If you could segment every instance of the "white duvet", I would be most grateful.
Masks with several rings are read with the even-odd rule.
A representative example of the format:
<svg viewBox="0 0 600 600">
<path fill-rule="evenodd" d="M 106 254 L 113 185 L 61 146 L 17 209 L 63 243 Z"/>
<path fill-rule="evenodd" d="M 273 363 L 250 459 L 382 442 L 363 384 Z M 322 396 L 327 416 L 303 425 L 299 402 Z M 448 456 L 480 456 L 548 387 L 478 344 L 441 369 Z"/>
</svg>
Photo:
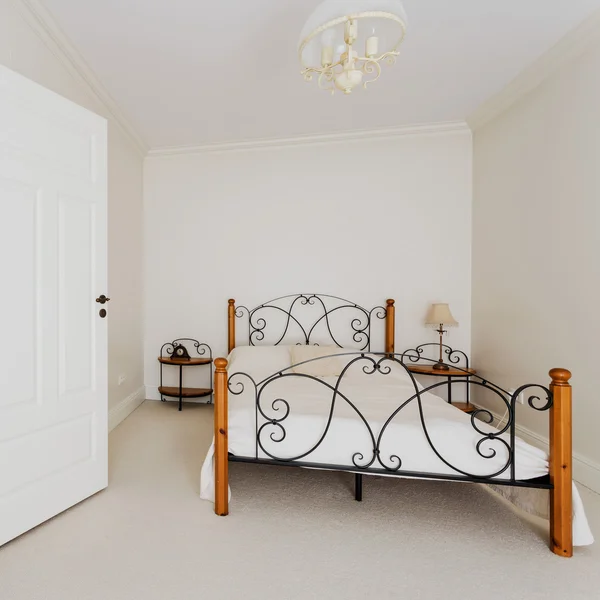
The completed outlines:
<svg viewBox="0 0 600 600">
<path fill-rule="evenodd" d="M 291 365 L 290 346 L 241 348 L 232 351 L 228 371 L 231 378 L 231 390 L 241 393 L 229 395 L 229 452 L 239 457 L 295 459 L 308 463 L 339 465 L 349 469 L 366 466 L 395 469 L 401 463 L 401 470 L 440 475 L 492 476 L 502 479 L 510 479 L 510 468 L 504 469 L 508 461 L 508 449 L 500 439 L 487 439 L 486 434 L 498 433 L 495 428 L 477 419 L 474 429 L 469 416 L 432 393 L 421 393 L 421 403 L 414 399 L 401 409 L 384 430 L 384 425 L 399 406 L 416 393 L 410 375 L 400 366 L 387 361 L 382 366 L 392 367 L 389 373 L 364 374 L 363 368 L 372 369 L 372 363 L 365 359 L 353 364 L 341 380 L 339 392 L 355 405 L 367 424 L 341 396 L 336 397 L 332 408 L 333 389 L 338 381 L 338 376 L 322 376 L 316 381 L 296 375 L 281 377 L 262 387 L 259 412 L 257 417 L 254 385 L 248 377 L 234 373 L 248 373 L 257 383 Z M 548 474 L 548 458 L 546 452 L 532 446 L 517 438 L 515 446 L 515 477 L 519 480 L 536 478 Z M 548 517 L 548 491 L 509 487 L 511 500 L 521 507 L 544 517 Z M 573 486 L 574 545 L 587 545 L 594 542 L 576 486 Z M 214 501 L 213 444 L 211 445 L 201 472 L 201 498 Z M 379 456 L 374 456 L 373 437 L 377 441 L 380 435 Z M 345 364 L 356 356 L 344 356 L 335 359 Z M 303 367 L 310 371 L 311 366 L 325 364 L 318 360 Z M 257 425 L 260 431 L 258 453 L 256 437 Z M 330 427 L 323 438 L 328 421 Z M 506 434 L 500 437 L 509 442 Z"/>
</svg>

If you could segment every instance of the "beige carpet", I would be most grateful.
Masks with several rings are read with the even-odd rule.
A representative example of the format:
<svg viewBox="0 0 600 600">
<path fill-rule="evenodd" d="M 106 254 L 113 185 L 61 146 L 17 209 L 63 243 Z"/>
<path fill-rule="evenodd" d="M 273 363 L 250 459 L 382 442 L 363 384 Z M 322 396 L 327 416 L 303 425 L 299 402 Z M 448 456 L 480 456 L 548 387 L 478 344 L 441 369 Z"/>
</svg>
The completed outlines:
<svg viewBox="0 0 600 600">
<path fill-rule="evenodd" d="M 198 472 L 212 433 L 212 409 L 206 406 L 188 404 L 180 414 L 172 403 L 146 402 L 111 434 L 110 488 L 0 549 L 0 599 L 5 600 L 91 600 L 352 599 L 375 598 L 379 599 L 512 600 L 600 598 L 600 546 L 577 549 L 574 559 L 564 560 L 549 553 L 543 525 L 520 517 L 480 486 L 461 484 L 366 478 L 363 503 L 353 501 L 351 475 L 235 464 L 231 466 L 233 500 L 229 518 L 215 517 L 211 505 L 198 498 Z M 582 489 L 592 529 L 600 534 L 600 497 Z"/>
</svg>

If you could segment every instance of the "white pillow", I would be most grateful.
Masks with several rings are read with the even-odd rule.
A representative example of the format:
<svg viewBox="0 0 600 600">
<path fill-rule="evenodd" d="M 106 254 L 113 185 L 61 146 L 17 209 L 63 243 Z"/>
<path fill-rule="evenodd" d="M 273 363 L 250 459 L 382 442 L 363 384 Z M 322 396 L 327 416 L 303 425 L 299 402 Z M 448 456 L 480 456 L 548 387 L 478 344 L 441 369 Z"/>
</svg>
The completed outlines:
<svg viewBox="0 0 600 600">
<path fill-rule="evenodd" d="M 290 353 L 292 346 L 286 345 L 279 345 L 277 346 L 240 346 L 235 348 L 228 356 L 228 373 L 231 374 L 239 372 L 248 374 L 254 378 L 257 383 L 262 380 L 282 370 L 290 367 L 292 363 Z"/>
<path fill-rule="evenodd" d="M 316 377 L 326 377 L 331 376 L 338 377 L 341 373 L 343 369 L 352 357 L 341 356 L 326 358 L 319 357 L 328 357 L 334 354 L 342 354 L 348 351 L 336 346 L 325 346 L 297 345 L 291 347 L 291 361 L 293 366 L 292 371 L 296 373 L 308 375 Z M 321 358 L 301 365 L 298 364 L 315 358 Z"/>
</svg>

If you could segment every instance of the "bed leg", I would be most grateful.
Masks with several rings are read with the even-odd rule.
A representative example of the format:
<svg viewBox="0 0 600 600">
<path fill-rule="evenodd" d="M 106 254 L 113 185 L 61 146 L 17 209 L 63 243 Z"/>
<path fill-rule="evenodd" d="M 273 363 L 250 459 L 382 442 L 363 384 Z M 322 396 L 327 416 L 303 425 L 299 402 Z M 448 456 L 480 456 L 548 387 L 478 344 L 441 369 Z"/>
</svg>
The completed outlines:
<svg viewBox="0 0 600 600">
<path fill-rule="evenodd" d="M 214 456 L 215 476 L 215 513 L 220 516 L 226 516 L 228 512 L 228 415 L 227 360 L 223 358 L 216 358 L 215 363 L 214 390 L 215 397 L 214 404 L 214 436 L 215 452 Z"/>
<path fill-rule="evenodd" d="M 362 500 L 363 490 L 363 475 L 361 474 L 355 474 L 355 500 L 359 502 L 363 501 Z"/>
<path fill-rule="evenodd" d="M 572 525 L 572 390 L 569 380 L 572 374 L 566 369 L 554 369 L 549 372 L 552 379 L 550 387 L 553 397 L 553 405 L 550 412 L 550 480 L 554 487 L 550 491 L 550 545 L 553 552 L 559 556 L 568 557 L 573 556 Z"/>
</svg>

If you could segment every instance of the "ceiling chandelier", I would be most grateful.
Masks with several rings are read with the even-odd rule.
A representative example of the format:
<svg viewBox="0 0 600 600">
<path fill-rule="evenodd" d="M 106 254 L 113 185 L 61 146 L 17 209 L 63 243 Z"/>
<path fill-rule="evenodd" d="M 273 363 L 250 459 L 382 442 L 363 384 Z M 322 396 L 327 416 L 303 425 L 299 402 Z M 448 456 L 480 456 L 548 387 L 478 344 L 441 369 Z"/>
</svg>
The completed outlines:
<svg viewBox="0 0 600 600">
<path fill-rule="evenodd" d="M 399 53 L 398 49 L 404 38 L 406 30 L 406 16 L 401 0 L 326 0 L 319 5 L 308 19 L 302 32 L 299 45 L 299 56 L 305 81 L 311 82 L 316 76 L 319 87 L 333 94 L 337 89 L 349 95 L 360 84 L 365 88 L 381 76 L 381 63 L 394 64 Z"/>
</svg>

